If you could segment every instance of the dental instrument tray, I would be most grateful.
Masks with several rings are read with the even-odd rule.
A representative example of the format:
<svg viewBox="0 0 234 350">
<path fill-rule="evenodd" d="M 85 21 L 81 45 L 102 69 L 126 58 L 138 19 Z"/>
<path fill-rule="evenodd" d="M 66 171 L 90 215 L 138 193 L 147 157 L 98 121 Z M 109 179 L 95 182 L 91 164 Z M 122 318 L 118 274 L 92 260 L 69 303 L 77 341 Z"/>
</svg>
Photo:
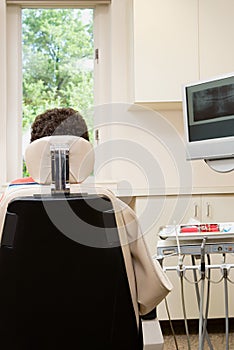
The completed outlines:
<svg viewBox="0 0 234 350">
<path fill-rule="evenodd" d="M 169 225 L 161 227 L 159 231 L 159 237 L 162 239 L 176 239 L 177 237 L 182 240 L 187 240 L 202 239 L 205 237 L 213 239 L 219 239 L 234 238 L 234 222 L 225 222 L 223 223 L 207 223 L 191 224 L 173 225 Z"/>
</svg>

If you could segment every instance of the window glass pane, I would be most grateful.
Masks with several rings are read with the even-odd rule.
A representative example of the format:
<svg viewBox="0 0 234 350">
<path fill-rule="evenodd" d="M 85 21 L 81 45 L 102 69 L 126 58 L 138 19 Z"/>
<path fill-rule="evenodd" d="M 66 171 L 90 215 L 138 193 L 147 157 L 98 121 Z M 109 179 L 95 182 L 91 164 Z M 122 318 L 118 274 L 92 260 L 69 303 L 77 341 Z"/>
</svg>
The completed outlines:
<svg viewBox="0 0 234 350">
<path fill-rule="evenodd" d="M 93 103 L 93 63 L 94 53 L 93 42 L 93 9 L 22 9 L 22 16 L 23 87 L 23 131 L 24 135 L 23 142 L 23 153 L 25 148 L 25 144 L 29 142 L 30 126 L 36 116 L 48 109 L 55 107 L 71 107 L 79 111 L 84 117 L 89 127 L 91 139 L 92 139 L 93 119 L 92 111 Z"/>
</svg>

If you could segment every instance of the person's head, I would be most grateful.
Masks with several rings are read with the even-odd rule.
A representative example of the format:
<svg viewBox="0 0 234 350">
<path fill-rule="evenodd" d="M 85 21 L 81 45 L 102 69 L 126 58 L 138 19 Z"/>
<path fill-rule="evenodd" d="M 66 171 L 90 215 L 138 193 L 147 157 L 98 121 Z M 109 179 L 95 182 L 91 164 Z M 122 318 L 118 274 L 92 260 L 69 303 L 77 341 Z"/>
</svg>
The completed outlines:
<svg viewBox="0 0 234 350">
<path fill-rule="evenodd" d="M 78 111 L 71 108 L 54 108 L 47 111 L 37 116 L 34 121 L 31 127 L 31 142 L 43 137 L 47 136 L 58 135 L 69 135 L 82 137 L 89 141 L 89 137 L 87 125 L 85 121 Z"/>
</svg>

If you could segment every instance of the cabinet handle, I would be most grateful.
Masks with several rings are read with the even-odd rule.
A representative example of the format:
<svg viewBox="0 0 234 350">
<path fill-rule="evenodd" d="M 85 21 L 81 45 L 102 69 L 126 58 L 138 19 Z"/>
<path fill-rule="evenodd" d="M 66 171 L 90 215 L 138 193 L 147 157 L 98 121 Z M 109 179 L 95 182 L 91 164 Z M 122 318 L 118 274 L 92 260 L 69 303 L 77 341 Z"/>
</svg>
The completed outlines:
<svg viewBox="0 0 234 350">
<path fill-rule="evenodd" d="M 198 205 L 196 204 L 194 204 L 194 217 L 198 217 Z"/>
<path fill-rule="evenodd" d="M 211 206 L 208 202 L 206 205 L 206 216 L 209 217 L 211 216 Z"/>
</svg>

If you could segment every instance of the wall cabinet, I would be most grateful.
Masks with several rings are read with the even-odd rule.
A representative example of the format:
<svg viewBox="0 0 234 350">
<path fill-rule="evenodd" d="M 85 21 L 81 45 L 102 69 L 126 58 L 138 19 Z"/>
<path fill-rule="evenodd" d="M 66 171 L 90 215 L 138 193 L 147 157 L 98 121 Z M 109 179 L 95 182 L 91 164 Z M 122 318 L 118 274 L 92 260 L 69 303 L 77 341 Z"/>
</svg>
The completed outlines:
<svg viewBox="0 0 234 350">
<path fill-rule="evenodd" d="M 209 0 L 205 1 L 197 0 L 181 0 L 177 3 L 173 0 L 148 0 L 147 3 L 140 0 L 133 0 L 134 10 L 134 68 L 135 102 L 150 102 L 181 101 L 182 84 L 234 71 L 234 50 L 233 43 L 234 23 L 232 19 L 234 14 L 234 0 Z"/>
<path fill-rule="evenodd" d="M 180 0 L 178 3 L 173 0 L 150 0 L 146 1 L 138 0 L 134 0 L 134 47 L 135 101 L 139 102 L 144 101 L 172 101 L 181 100 L 181 86 L 180 82 L 184 82 L 196 79 L 198 75 L 198 43 L 197 20 L 198 11 L 197 4 L 197 0 Z"/>
<path fill-rule="evenodd" d="M 190 218 L 197 220 L 201 222 L 208 222 L 206 223 L 215 222 L 225 222 L 230 221 L 230 222 L 234 221 L 234 194 L 203 194 L 201 195 L 192 195 L 188 209 L 183 220 L 186 223 Z"/>
<path fill-rule="evenodd" d="M 166 225 L 181 224 L 185 224 L 192 220 L 196 220 L 199 222 L 209 223 L 222 222 L 234 222 L 234 193 L 218 193 L 214 194 L 204 194 L 182 195 L 151 196 L 147 197 L 146 196 L 136 197 L 134 203 L 134 209 L 136 213 L 142 230 L 144 234 L 150 250 L 151 254 L 154 255 L 156 251 L 157 242 L 159 238 L 158 234 L 161 227 Z"/>
<path fill-rule="evenodd" d="M 199 1 L 199 39 L 200 71 L 200 78 L 202 79 L 213 76 L 228 73 L 234 71 L 234 49 L 233 45 L 234 33 L 234 24 L 233 20 L 234 12 L 234 4 L 233 0 L 207 0 L 205 1 Z"/>
</svg>

